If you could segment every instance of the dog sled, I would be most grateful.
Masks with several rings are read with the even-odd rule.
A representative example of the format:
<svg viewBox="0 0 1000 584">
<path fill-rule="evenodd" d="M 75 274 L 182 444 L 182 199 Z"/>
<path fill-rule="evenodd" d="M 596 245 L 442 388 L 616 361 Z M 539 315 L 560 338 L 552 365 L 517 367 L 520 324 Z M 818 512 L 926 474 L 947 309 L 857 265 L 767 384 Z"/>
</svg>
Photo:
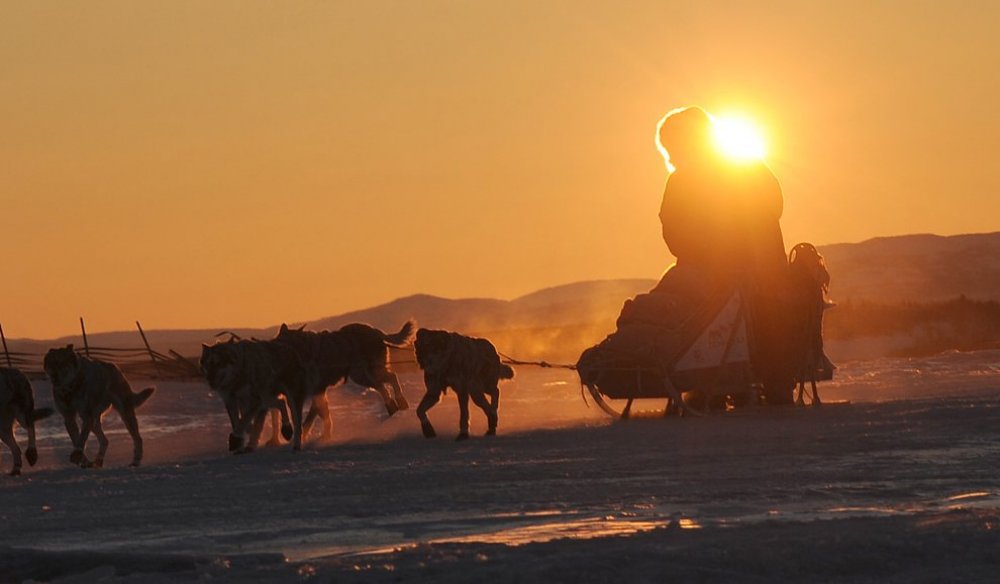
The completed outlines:
<svg viewBox="0 0 1000 584">
<path fill-rule="evenodd" d="M 763 404 L 791 404 L 795 385 L 799 385 L 797 403 L 802 404 L 807 383 L 812 385 L 811 404 L 820 405 L 816 382 L 832 379 L 834 368 L 822 349 L 822 312 L 831 305 L 823 297 L 829 280 L 812 276 L 797 278 L 796 263 L 817 262 L 826 276 L 822 258 L 810 244 L 798 244 L 791 253 L 790 278 L 781 298 L 769 303 L 771 310 L 753 302 L 753 295 L 745 281 L 707 292 L 683 294 L 683 288 L 698 289 L 700 283 L 676 279 L 664 287 L 670 272 L 655 290 L 626 302 L 615 333 L 582 354 L 577 366 L 582 384 L 600 409 L 609 415 L 625 419 L 638 415 L 633 410 L 635 400 L 664 400 L 664 409 L 653 414 L 705 415 L 711 412 L 754 407 Z M 683 317 L 650 316 L 672 312 Z"/>
<path fill-rule="evenodd" d="M 748 306 L 740 289 L 734 289 L 720 302 L 711 302 L 674 330 L 647 330 L 637 334 L 646 337 L 641 340 L 605 343 L 587 351 L 598 351 L 593 357 L 585 352 L 578 366 L 586 388 L 597 405 L 609 415 L 624 418 L 631 417 L 633 404 L 636 399 L 666 399 L 665 413 L 680 411 L 698 415 L 704 414 L 721 399 L 735 401 L 749 400 L 754 395 L 756 382 L 750 362 L 750 327 L 748 323 Z M 685 402 L 684 393 L 700 392 Z"/>
</svg>

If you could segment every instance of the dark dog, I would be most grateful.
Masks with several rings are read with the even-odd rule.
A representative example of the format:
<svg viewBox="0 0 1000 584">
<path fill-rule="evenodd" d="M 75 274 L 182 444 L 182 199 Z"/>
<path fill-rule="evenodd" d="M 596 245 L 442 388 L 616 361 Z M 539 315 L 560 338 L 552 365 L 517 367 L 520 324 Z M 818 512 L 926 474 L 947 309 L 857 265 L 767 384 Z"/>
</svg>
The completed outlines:
<svg viewBox="0 0 1000 584">
<path fill-rule="evenodd" d="M 26 429 L 28 434 L 28 446 L 24 454 L 29 464 L 33 467 L 37 461 L 35 422 L 50 416 L 55 412 L 52 408 L 35 409 L 32 387 L 27 377 L 17 369 L 0 367 L 0 440 L 10 448 L 13 458 L 13 467 L 9 475 L 15 476 L 21 474 L 22 462 L 21 451 L 14 437 L 14 423 L 17 422 L 21 427 Z"/>
<path fill-rule="evenodd" d="M 118 367 L 111 363 L 77 355 L 71 344 L 63 348 L 51 349 L 46 353 L 43 363 L 45 371 L 52 383 L 54 400 L 57 409 L 63 418 L 74 448 L 69 460 L 85 467 L 101 467 L 108 447 L 108 441 L 102 429 L 101 418 L 111 406 L 118 412 L 133 441 L 133 458 L 131 466 L 139 466 L 143 455 L 143 443 L 139 431 L 135 410 L 148 400 L 155 390 L 154 386 L 144 389 L 138 393 L 133 393 L 130 385 Z M 86 459 L 84 449 L 91 430 L 96 435 L 99 443 L 99 452 L 92 462 Z M 77 417 L 81 423 L 78 428 Z"/>
<path fill-rule="evenodd" d="M 398 411 L 409 407 L 396 376 L 390 369 L 388 347 L 400 347 L 406 345 L 412 336 L 416 324 L 412 321 L 407 321 L 396 334 L 387 334 L 369 325 L 357 323 L 347 325 L 336 331 L 313 332 L 290 328 L 282 323 L 275 341 L 288 344 L 295 349 L 305 368 L 306 374 L 307 394 L 322 399 L 324 404 L 326 388 L 348 379 L 361 386 L 374 389 L 380 393 L 390 416 Z M 313 407 L 304 422 L 305 434 L 317 416 L 324 419 L 324 439 L 332 436 L 332 422 L 330 418 L 328 407 Z M 391 393 L 386 389 L 386 385 L 391 386 Z"/>
<path fill-rule="evenodd" d="M 427 416 L 427 411 L 437 404 L 448 387 L 452 388 L 458 396 L 460 411 L 460 432 L 456 440 L 469 438 L 469 398 L 483 410 L 489 420 L 486 435 L 495 435 L 498 421 L 499 385 L 500 379 L 513 379 L 514 369 L 502 363 L 494 346 L 488 340 L 464 336 L 457 333 L 438 330 L 419 329 L 414 344 L 418 364 L 424 372 L 426 392 L 417 409 L 424 436 L 429 438 L 437 436 Z"/>
<path fill-rule="evenodd" d="M 232 339 L 212 345 L 203 345 L 200 366 L 210 386 L 223 400 L 231 425 L 231 433 L 229 439 L 229 450 L 238 453 L 252 452 L 256 447 L 268 409 L 277 409 L 281 417 L 281 432 L 286 440 L 294 440 L 295 426 L 289 419 L 285 400 L 280 396 L 302 398 L 302 368 L 293 350 L 289 347 L 268 341 L 240 340 Z M 272 418 L 272 422 L 277 433 L 277 425 Z"/>
</svg>

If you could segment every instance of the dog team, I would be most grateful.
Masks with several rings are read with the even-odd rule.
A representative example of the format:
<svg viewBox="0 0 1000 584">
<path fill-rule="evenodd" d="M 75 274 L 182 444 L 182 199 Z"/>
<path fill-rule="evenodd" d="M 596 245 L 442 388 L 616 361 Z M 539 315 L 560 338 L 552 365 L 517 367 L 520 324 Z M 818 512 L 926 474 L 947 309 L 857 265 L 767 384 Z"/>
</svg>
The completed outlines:
<svg viewBox="0 0 1000 584">
<path fill-rule="evenodd" d="M 418 329 L 411 319 L 392 335 L 362 323 L 349 324 L 335 331 L 312 332 L 281 325 L 277 336 L 269 340 L 244 340 L 232 335 L 229 340 L 202 346 L 200 368 L 211 388 L 221 397 L 230 420 L 229 450 L 239 454 L 255 450 L 269 412 L 274 432 L 271 442 L 278 443 L 278 432 L 298 451 L 317 418 L 322 420 L 322 438 L 332 438 L 332 425 L 326 389 L 347 380 L 380 393 L 389 416 L 409 408 L 396 375 L 391 371 L 388 348 L 413 345 L 418 366 L 423 370 L 426 392 L 416 409 L 424 437 L 437 436 L 426 412 L 438 402 L 449 387 L 457 394 L 460 410 L 458 441 L 469 438 L 469 400 L 484 411 L 488 422 L 487 435 L 495 435 L 498 421 L 499 381 L 514 377 L 514 371 L 503 363 L 491 342 L 442 330 Z M 35 423 L 58 412 L 62 417 L 72 445 L 70 461 L 86 468 L 102 466 L 109 444 L 102 427 L 102 416 L 114 407 L 133 441 L 132 467 L 140 465 L 144 448 L 135 411 L 155 393 L 153 386 L 135 393 L 116 364 L 79 355 L 71 345 L 48 350 L 42 364 L 52 386 L 54 408 L 35 408 L 32 388 L 27 377 L 17 369 L 0 367 L 0 439 L 13 454 L 12 476 L 22 473 L 22 452 L 14 436 L 15 422 L 28 432 L 28 446 L 23 456 L 32 467 L 37 461 Z M 91 432 L 98 438 L 98 451 L 91 460 L 86 454 L 86 445 Z M 310 406 L 304 418 L 303 413 L 306 403 Z"/>
</svg>

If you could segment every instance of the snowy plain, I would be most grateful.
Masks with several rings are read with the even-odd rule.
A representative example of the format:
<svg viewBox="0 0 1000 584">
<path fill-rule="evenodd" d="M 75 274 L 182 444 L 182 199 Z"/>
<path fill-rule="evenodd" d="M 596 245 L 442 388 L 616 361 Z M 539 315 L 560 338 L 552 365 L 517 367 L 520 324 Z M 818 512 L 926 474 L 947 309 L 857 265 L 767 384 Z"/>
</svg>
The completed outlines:
<svg viewBox="0 0 1000 584">
<path fill-rule="evenodd" d="M 377 395 L 348 388 L 331 388 L 336 440 L 294 453 L 285 445 L 235 457 L 226 451 L 227 420 L 220 400 L 201 383 L 159 383 L 157 393 L 138 413 L 147 453 L 142 468 L 127 468 L 132 446 L 114 412 L 106 416 L 111 447 L 103 470 L 83 470 L 68 463 L 69 445 L 61 421 L 53 417 L 40 423 L 40 461 L 20 477 L 0 476 L 0 582 L 244 582 L 466 582 L 659 582 L 671 580 L 707 582 L 996 582 L 1000 576 L 1000 350 L 845 363 L 820 391 L 825 400 L 850 400 L 850 405 L 764 409 L 698 418 L 612 420 L 582 399 L 573 371 L 519 367 L 517 378 L 502 387 L 500 436 L 484 438 L 485 418 L 473 408 L 471 441 L 454 442 L 458 415 L 453 393 L 429 414 L 440 437 L 424 440 L 412 409 L 387 419 Z M 400 375 L 409 403 L 417 404 L 424 388 L 418 374 Z M 52 401 L 49 386 L 39 381 L 34 387 L 40 404 Z M 1 470 L 9 470 L 10 456 L 4 451 Z"/>
</svg>

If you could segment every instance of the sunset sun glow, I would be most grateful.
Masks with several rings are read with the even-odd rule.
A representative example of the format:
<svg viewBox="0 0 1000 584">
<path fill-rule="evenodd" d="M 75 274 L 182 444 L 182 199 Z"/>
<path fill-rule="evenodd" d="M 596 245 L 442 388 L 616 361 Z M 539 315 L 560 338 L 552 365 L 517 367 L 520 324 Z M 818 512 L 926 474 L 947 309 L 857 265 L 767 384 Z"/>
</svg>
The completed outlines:
<svg viewBox="0 0 1000 584">
<path fill-rule="evenodd" d="M 744 118 L 727 116 L 714 118 L 714 136 L 717 147 L 728 157 L 738 160 L 755 160 L 762 159 L 766 152 L 765 144 L 760 130 L 750 121 Z"/>
</svg>

